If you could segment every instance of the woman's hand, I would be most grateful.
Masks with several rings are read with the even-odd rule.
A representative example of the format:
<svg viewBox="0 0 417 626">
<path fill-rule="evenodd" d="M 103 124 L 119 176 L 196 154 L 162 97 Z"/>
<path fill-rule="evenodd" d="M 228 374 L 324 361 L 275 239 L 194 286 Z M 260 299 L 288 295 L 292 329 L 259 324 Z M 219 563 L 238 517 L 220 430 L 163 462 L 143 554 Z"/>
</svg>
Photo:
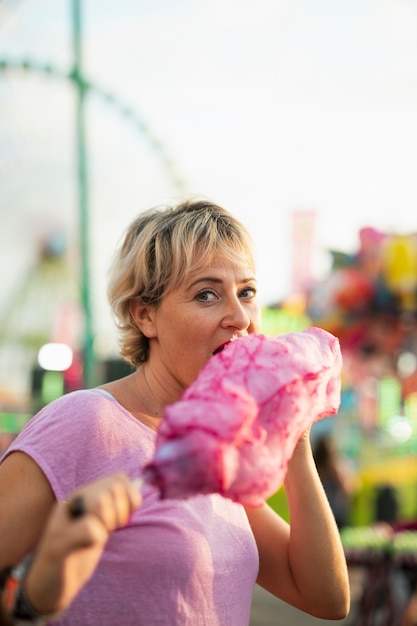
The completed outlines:
<svg viewBox="0 0 417 626">
<path fill-rule="evenodd" d="M 56 504 L 48 521 L 37 550 L 35 558 L 28 572 L 25 584 L 25 594 L 33 608 L 42 615 L 52 615 L 66 609 L 83 586 L 93 574 L 111 532 L 127 524 L 132 513 L 141 504 L 141 496 L 127 476 L 121 473 L 106 477 L 79 489 L 72 493 L 67 500 Z"/>
</svg>

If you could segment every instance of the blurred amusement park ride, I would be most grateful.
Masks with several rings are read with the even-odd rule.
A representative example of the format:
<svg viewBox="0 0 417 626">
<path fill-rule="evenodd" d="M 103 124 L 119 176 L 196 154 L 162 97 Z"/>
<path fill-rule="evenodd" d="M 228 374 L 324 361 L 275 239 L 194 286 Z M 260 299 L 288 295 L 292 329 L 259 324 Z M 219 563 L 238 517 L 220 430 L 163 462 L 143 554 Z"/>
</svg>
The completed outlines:
<svg viewBox="0 0 417 626">
<path fill-rule="evenodd" d="M 352 504 L 352 524 L 370 523 L 374 520 L 376 491 L 388 487 L 395 489 L 398 518 L 417 518 L 417 235 L 386 234 L 366 226 L 359 231 L 359 250 L 352 254 L 330 251 L 332 263 L 327 275 L 322 279 L 309 282 L 303 292 L 291 294 L 285 301 L 263 308 L 263 333 L 274 335 L 314 326 L 325 328 L 339 338 L 343 354 L 342 399 L 338 414 L 314 424 L 312 435 L 328 430 L 335 436 L 341 454 L 351 461 L 357 475 L 357 487 Z M 16 290 L 0 320 L 0 443 L 3 449 L 35 411 L 55 397 L 84 386 L 82 343 L 82 309 L 80 305 L 76 263 L 61 233 L 55 233 L 41 245 L 38 260 Z M 96 384 L 125 374 L 132 370 L 114 354 L 102 356 L 96 354 Z M 13 393 L 13 386 L 2 384 L 2 375 L 14 369 L 22 381 L 26 370 L 26 393 Z M 278 506 L 285 509 L 285 504 L 277 493 Z M 35 308 L 43 314 L 34 315 Z"/>
</svg>

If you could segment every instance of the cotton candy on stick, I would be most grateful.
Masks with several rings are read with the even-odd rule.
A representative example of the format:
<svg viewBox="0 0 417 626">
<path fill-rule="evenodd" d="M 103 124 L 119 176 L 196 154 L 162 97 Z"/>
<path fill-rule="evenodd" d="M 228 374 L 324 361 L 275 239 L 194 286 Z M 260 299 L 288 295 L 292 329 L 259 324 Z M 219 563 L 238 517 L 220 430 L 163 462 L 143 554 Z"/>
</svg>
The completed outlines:
<svg viewBox="0 0 417 626">
<path fill-rule="evenodd" d="M 196 379 L 184 393 L 179 401 L 166 407 L 158 432 L 154 457 L 144 470 L 145 480 L 157 486 L 162 498 L 185 498 L 198 494 L 219 493 L 246 506 L 257 506 L 279 489 L 285 477 L 288 462 L 302 433 L 317 420 L 336 413 L 340 404 L 340 377 L 342 361 L 339 343 L 336 337 L 320 328 L 310 328 L 300 332 L 293 332 L 275 337 L 253 334 L 228 343 L 222 351 L 210 358 Z"/>
</svg>

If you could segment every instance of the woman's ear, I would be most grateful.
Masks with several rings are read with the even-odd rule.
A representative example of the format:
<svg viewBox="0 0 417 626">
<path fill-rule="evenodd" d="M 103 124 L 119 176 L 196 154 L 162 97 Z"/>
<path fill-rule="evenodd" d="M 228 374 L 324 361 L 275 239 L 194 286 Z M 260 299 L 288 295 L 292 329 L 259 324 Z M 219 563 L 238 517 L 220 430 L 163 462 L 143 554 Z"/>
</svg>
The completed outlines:
<svg viewBox="0 0 417 626">
<path fill-rule="evenodd" d="M 156 337 L 156 326 L 154 320 L 154 313 L 155 307 L 152 305 L 146 305 L 132 299 L 129 305 L 130 313 L 139 330 L 148 338 Z"/>
</svg>

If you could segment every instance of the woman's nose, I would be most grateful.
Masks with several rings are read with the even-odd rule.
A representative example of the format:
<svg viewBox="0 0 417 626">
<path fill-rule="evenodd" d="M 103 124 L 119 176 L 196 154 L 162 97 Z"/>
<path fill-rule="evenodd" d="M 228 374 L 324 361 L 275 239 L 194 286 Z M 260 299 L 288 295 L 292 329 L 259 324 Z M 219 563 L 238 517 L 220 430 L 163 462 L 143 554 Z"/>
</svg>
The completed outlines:
<svg viewBox="0 0 417 626">
<path fill-rule="evenodd" d="M 223 321 L 224 326 L 232 326 L 240 330 L 245 330 L 249 327 L 251 322 L 250 317 L 246 309 L 238 298 L 233 298 L 227 305 L 227 310 L 224 316 Z"/>
</svg>

